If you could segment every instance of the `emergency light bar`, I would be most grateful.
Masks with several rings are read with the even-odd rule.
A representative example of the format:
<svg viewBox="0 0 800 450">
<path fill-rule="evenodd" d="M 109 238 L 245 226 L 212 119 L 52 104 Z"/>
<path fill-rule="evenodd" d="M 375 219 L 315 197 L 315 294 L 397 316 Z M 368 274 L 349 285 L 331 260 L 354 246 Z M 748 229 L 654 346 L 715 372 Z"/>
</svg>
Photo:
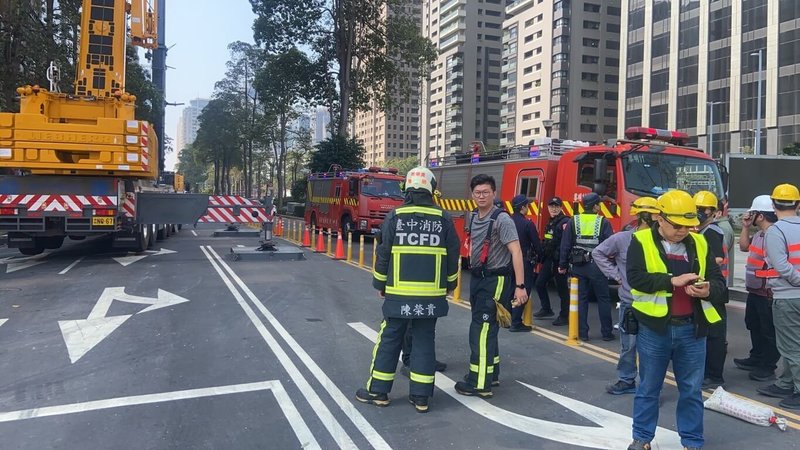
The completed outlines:
<svg viewBox="0 0 800 450">
<path fill-rule="evenodd" d="M 688 134 L 681 132 L 660 129 L 641 127 L 633 127 L 625 129 L 625 138 L 632 140 L 640 140 L 644 139 L 649 140 L 655 140 L 670 143 L 676 145 L 684 145 L 688 142 L 689 138 Z"/>
</svg>

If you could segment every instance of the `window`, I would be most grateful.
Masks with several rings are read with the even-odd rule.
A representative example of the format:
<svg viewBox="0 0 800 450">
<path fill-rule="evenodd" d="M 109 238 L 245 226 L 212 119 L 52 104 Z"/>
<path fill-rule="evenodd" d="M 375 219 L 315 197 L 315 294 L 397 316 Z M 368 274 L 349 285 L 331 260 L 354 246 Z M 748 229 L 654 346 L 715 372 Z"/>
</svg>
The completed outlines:
<svg viewBox="0 0 800 450">
<path fill-rule="evenodd" d="M 671 11 L 671 0 L 654 0 L 653 5 L 653 24 L 662 20 L 669 19 Z"/>
<path fill-rule="evenodd" d="M 567 18 L 560 18 L 555 20 L 553 24 L 553 28 L 556 29 L 563 27 L 565 28 L 569 28 L 569 19 Z"/>
<path fill-rule="evenodd" d="M 765 63 L 767 54 L 766 45 L 766 38 L 762 38 L 754 40 L 742 42 L 741 65 L 741 71 L 742 75 L 752 73 L 757 73 L 759 69 L 759 59 L 757 55 L 758 50 L 762 50 L 762 70 L 766 65 Z M 800 60 L 800 59 L 796 60 L 793 58 L 792 62 L 788 64 L 793 64 Z M 779 46 L 779 59 L 781 54 L 781 46 Z M 797 56 L 800 56 L 800 51 L 798 51 Z M 781 42 L 780 37 L 778 42 Z M 787 33 L 783 33 L 782 36 Z M 779 60 L 779 66 L 781 65 Z M 756 55 L 751 54 L 756 53 Z"/>
<path fill-rule="evenodd" d="M 598 4 L 588 3 L 584 3 L 583 11 L 587 12 L 598 13 L 601 11 L 601 6 Z"/>
<path fill-rule="evenodd" d="M 730 37 L 731 29 L 731 6 L 727 6 L 710 13 L 709 22 L 709 42 L 711 42 Z"/>
<path fill-rule="evenodd" d="M 567 96 L 568 94 L 568 89 L 566 88 L 555 88 L 557 89 L 553 89 L 552 88 L 551 95 L 555 97 L 558 96 Z"/>
<path fill-rule="evenodd" d="M 728 45 L 717 50 L 713 50 L 709 52 L 708 61 L 708 81 L 718 80 L 728 78 L 730 75 L 730 67 L 731 63 L 730 58 L 730 48 Z"/>
<path fill-rule="evenodd" d="M 583 81 L 598 82 L 599 75 L 595 73 L 583 72 L 582 71 L 581 78 Z"/>
<path fill-rule="evenodd" d="M 526 75 L 532 73 L 533 69 L 533 66 L 529 66 L 524 69 L 523 74 Z"/>
<path fill-rule="evenodd" d="M 554 115 L 564 113 L 565 115 L 568 111 L 568 107 L 564 105 L 558 105 L 560 106 L 555 106 L 551 108 L 551 113 Z"/>
<path fill-rule="evenodd" d="M 609 6 L 608 5 L 607 10 L 608 15 L 615 17 L 620 17 L 621 15 L 621 8 L 619 7 Z"/>
<path fill-rule="evenodd" d="M 585 38 L 583 38 L 583 46 L 585 47 L 598 48 L 600 43 L 599 39 Z"/>
<path fill-rule="evenodd" d="M 784 32 L 779 35 L 778 65 L 781 67 L 789 66 L 800 63 L 800 29 L 795 29 Z M 757 60 L 757 57 L 752 57 L 753 60 Z M 757 62 L 754 63 L 757 67 Z M 765 53 L 764 58 L 767 57 Z"/>
<path fill-rule="evenodd" d="M 740 120 L 757 120 L 758 100 L 758 82 L 753 82 L 751 83 L 745 83 L 741 86 L 740 97 L 741 95 L 740 106 Z M 763 120 L 763 111 L 766 111 L 766 83 L 762 83 L 761 102 L 762 118 Z"/>
<path fill-rule="evenodd" d="M 582 58 L 582 62 L 585 64 L 598 64 L 599 62 L 599 57 L 595 56 L 583 55 Z"/>
<path fill-rule="evenodd" d="M 600 29 L 600 22 L 587 20 L 583 20 L 583 28 L 585 29 L 598 30 Z"/>
<path fill-rule="evenodd" d="M 767 27 L 767 0 L 742 0 L 742 32 L 745 33 Z"/>
<path fill-rule="evenodd" d="M 532 88 L 532 82 L 528 82 L 523 84 L 523 90 L 526 90 Z"/>
<path fill-rule="evenodd" d="M 595 124 L 580 124 L 580 130 L 581 132 L 590 133 L 596 133 L 597 131 L 597 125 Z"/>
<path fill-rule="evenodd" d="M 667 123 L 668 105 L 660 105 L 658 106 L 651 106 L 650 111 L 649 126 L 653 128 L 663 129 L 667 129 Z"/>
<path fill-rule="evenodd" d="M 596 90 L 588 90 L 585 89 L 581 90 L 581 97 L 584 98 L 598 98 L 598 91 Z"/>
<path fill-rule="evenodd" d="M 631 99 L 629 98 L 638 97 L 642 95 L 643 84 L 642 75 L 637 75 L 639 76 L 629 77 L 626 84 L 626 98 Z"/>
<path fill-rule="evenodd" d="M 699 43 L 699 17 L 695 17 L 686 20 L 682 20 L 679 25 L 679 32 L 678 36 L 679 44 L 679 51 L 697 46 Z"/>
<path fill-rule="evenodd" d="M 800 18 L 800 3 L 790 0 L 784 0 L 779 2 L 779 21 L 782 23 L 791 20 Z"/>
<path fill-rule="evenodd" d="M 641 109 L 635 109 L 626 112 L 625 119 L 625 128 L 633 127 L 635 126 L 637 127 L 642 125 L 641 115 L 642 113 Z"/>
<path fill-rule="evenodd" d="M 607 135 L 614 136 L 616 136 L 617 132 L 617 128 L 616 125 L 604 125 L 603 129 L 603 133 Z"/>
<path fill-rule="evenodd" d="M 607 117 L 617 117 L 617 111 L 619 111 L 615 108 L 604 108 L 604 116 Z"/>
<path fill-rule="evenodd" d="M 611 75 L 607 74 L 606 76 L 605 74 L 605 82 L 608 83 L 618 84 L 619 82 L 619 77 L 616 75 Z"/>
<path fill-rule="evenodd" d="M 608 67 L 613 67 L 618 68 L 620 64 L 619 58 L 612 58 L 610 57 L 605 59 L 605 65 Z"/>
<path fill-rule="evenodd" d="M 678 65 L 678 87 L 684 87 L 697 84 L 698 80 L 698 56 L 689 56 L 679 59 Z"/>
<path fill-rule="evenodd" d="M 610 33 L 616 33 L 616 34 L 620 33 L 620 25 L 618 24 L 611 23 L 607 23 L 606 27 L 606 31 Z"/>
<path fill-rule="evenodd" d="M 620 48 L 620 43 L 619 41 L 611 40 L 607 40 L 606 43 L 605 47 L 606 49 L 615 50 L 619 50 Z"/>
<path fill-rule="evenodd" d="M 581 115 L 588 116 L 596 116 L 597 114 L 598 108 L 594 107 L 581 107 L 580 112 Z"/>
<path fill-rule="evenodd" d="M 635 9 L 631 8 L 628 13 L 628 31 L 636 30 L 644 27 L 645 17 L 645 13 L 644 2 L 641 2 L 641 6 Z"/>
<path fill-rule="evenodd" d="M 554 55 L 553 56 L 553 62 L 566 61 L 570 58 L 568 53 L 558 53 Z"/>
<path fill-rule="evenodd" d="M 652 58 L 663 56 L 669 54 L 670 50 L 670 33 L 668 32 L 658 36 L 654 36 L 652 40 Z"/>
<path fill-rule="evenodd" d="M 531 114 L 525 114 L 522 116 L 522 120 L 524 121 L 528 121 L 531 120 Z"/>
<path fill-rule="evenodd" d="M 527 98 L 523 100 L 523 106 L 526 106 L 531 104 L 532 102 L 532 98 Z"/>
<path fill-rule="evenodd" d="M 554 38 L 553 39 L 553 44 L 554 46 L 559 45 L 569 45 L 569 36 L 567 36 L 562 35 Z"/>
<path fill-rule="evenodd" d="M 526 129 L 522 131 L 522 136 L 530 136 L 531 134 L 531 129 Z"/>
<path fill-rule="evenodd" d="M 560 71 L 555 71 L 551 74 L 553 79 L 564 78 L 568 78 L 569 74 L 569 72 L 565 70 L 558 70 Z"/>
<path fill-rule="evenodd" d="M 629 46 L 628 51 L 628 56 L 627 65 L 631 65 L 642 62 L 644 58 L 644 42 L 638 42 Z"/>
<path fill-rule="evenodd" d="M 778 77 L 778 116 L 788 116 L 800 114 L 800 78 L 796 75 L 788 75 L 790 76 Z"/>
<path fill-rule="evenodd" d="M 571 4 L 570 0 L 558 0 L 560 1 L 556 1 L 553 5 L 553 9 L 554 11 L 558 11 L 564 9 L 569 10 L 571 6 Z"/>
<path fill-rule="evenodd" d="M 524 53 L 524 58 L 529 58 L 533 56 L 533 51 L 531 50 Z"/>
<path fill-rule="evenodd" d="M 520 177 L 520 187 L 518 193 L 524 195 L 530 199 L 534 200 L 538 197 L 538 192 L 539 178 L 524 177 Z"/>
<path fill-rule="evenodd" d="M 605 91 L 604 94 L 604 98 L 605 100 L 616 101 L 618 100 L 618 92 L 614 91 Z"/>
<path fill-rule="evenodd" d="M 653 71 L 651 75 L 651 92 L 669 91 L 669 69 L 662 69 L 664 70 Z"/>
</svg>

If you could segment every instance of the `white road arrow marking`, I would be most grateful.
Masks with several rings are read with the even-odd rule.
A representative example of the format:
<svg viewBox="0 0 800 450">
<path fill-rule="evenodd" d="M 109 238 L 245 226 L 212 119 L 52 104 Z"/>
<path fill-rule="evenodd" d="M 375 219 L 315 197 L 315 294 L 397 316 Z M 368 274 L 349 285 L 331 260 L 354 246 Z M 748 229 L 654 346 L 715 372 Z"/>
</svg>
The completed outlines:
<svg viewBox="0 0 800 450">
<path fill-rule="evenodd" d="M 178 252 L 167 249 L 162 248 L 158 251 L 150 250 L 144 252 L 140 254 L 129 252 L 126 256 L 120 257 L 113 257 L 113 259 L 124 267 L 126 267 L 145 258 L 149 256 L 156 256 L 176 253 Z"/>
<path fill-rule="evenodd" d="M 1 326 L 10 319 L 0 319 L 0 326 Z"/>
<path fill-rule="evenodd" d="M 567 408 L 600 426 L 596 427 L 572 425 L 529 417 L 503 409 L 477 397 L 469 397 L 458 394 L 454 389 L 455 381 L 437 372 L 434 385 L 474 412 L 488 419 L 512 429 L 553 441 L 592 448 L 609 449 L 626 448 L 631 441 L 631 418 L 626 416 L 566 397 L 522 382 L 518 382 L 547 398 Z M 653 449 L 665 450 L 682 449 L 679 436 L 676 432 L 658 427 L 655 440 L 651 443 Z M 347 324 L 373 342 L 377 341 L 377 332 L 361 322 Z"/>
<path fill-rule="evenodd" d="M 45 263 L 44 259 L 48 256 L 46 253 L 33 256 L 25 257 L 10 257 L 0 260 L 0 264 L 7 264 L 6 273 L 11 273 L 39 265 Z"/>
<path fill-rule="evenodd" d="M 77 361 L 95 346 L 103 340 L 133 315 L 124 315 L 107 317 L 108 312 L 114 300 L 130 303 L 151 305 L 135 314 L 139 314 L 190 301 L 187 299 L 160 289 L 156 298 L 137 296 L 125 293 L 125 287 L 113 287 L 105 289 L 86 319 L 61 321 L 58 322 L 72 363 Z"/>
</svg>

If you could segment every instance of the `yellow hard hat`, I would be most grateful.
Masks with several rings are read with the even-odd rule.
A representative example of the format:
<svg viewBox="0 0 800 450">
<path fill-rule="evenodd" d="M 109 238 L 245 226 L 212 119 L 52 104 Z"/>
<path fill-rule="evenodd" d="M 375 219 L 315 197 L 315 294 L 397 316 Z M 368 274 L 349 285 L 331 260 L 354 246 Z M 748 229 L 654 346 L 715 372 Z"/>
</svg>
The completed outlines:
<svg viewBox="0 0 800 450">
<path fill-rule="evenodd" d="M 697 211 L 695 202 L 691 195 L 684 191 L 678 190 L 672 190 L 660 196 L 657 201 L 659 210 L 664 217 L 672 223 L 685 226 L 698 226 L 700 222 L 697 216 Z"/>
<path fill-rule="evenodd" d="M 696 207 L 712 208 L 716 209 L 718 206 L 718 200 L 715 194 L 709 191 L 699 191 L 693 197 Z"/>
<path fill-rule="evenodd" d="M 647 212 L 657 214 L 659 213 L 657 199 L 650 197 L 638 197 L 633 203 L 630 212 L 631 215 L 636 215 L 642 212 Z"/>
<path fill-rule="evenodd" d="M 790 202 L 796 202 L 800 201 L 800 192 L 796 186 L 789 184 L 782 184 L 775 187 L 770 198 L 775 201 Z"/>
</svg>

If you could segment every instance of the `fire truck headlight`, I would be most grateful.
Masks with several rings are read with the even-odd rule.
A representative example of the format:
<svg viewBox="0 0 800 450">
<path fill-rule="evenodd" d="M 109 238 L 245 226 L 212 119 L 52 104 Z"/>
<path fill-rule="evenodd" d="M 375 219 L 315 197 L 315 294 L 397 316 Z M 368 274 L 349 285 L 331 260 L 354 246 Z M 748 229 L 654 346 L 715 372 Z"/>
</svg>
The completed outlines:
<svg viewBox="0 0 800 450">
<path fill-rule="evenodd" d="M 368 225 L 368 221 L 364 219 L 361 219 L 359 222 L 359 229 L 362 230 L 366 230 Z"/>
</svg>

